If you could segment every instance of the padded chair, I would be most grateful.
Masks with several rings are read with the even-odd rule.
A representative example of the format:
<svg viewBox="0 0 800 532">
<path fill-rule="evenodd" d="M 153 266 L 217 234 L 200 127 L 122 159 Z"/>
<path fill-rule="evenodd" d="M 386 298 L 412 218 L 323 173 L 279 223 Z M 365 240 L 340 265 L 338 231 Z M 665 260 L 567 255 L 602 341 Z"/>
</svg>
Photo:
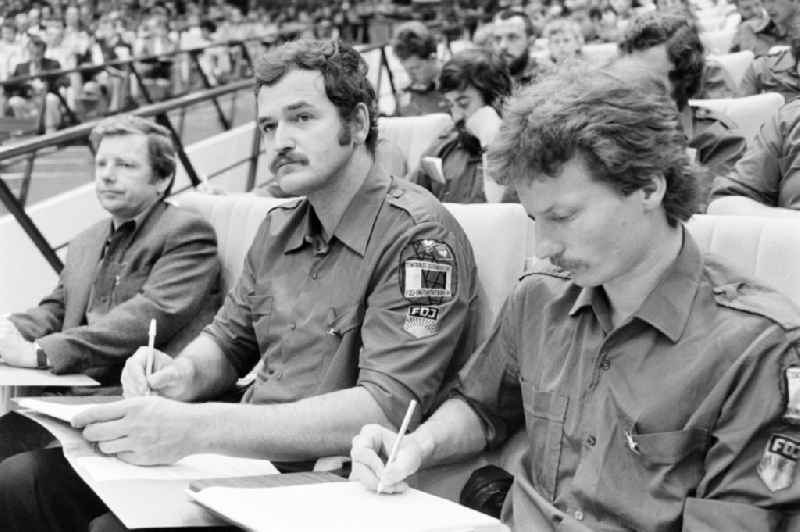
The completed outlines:
<svg viewBox="0 0 800 532">
<path fill-rule="evenodd" d="M 721 29 L 714 31 L 704 31 L 700 33 L 700 39 L 705 49 L 706 53 L 719 55 L 728 53 L 733 42 L 735 34 L 735 29 Z"/>
<path fill-rule="evenodd" d="M 387 139 L 400 149 L 404 156 L 410 173 L 414 171 L 419 166 L 421 155 L 434 141 L 442 132 L 452 126 L 452 120 L 448 114 L 440 113 L 410 117 L 382 117 L 378 119 L 379 138 Z"/>
<path fill-rule="evenodd" d="M 738 266 L 739 270 L 780 291 L 800 306 L 800 251 L 800 219 L 786 218 L 768 218 L 695 215 L 688 224 L 688 229 L 703 252 L 716 255 Z M 523 429 L 515 435 L 500 449 L 484 453 L 465 462 L 432 467 L 419 472 L 411 481 L 413 487 L 456 501 L 469 475 L 476 469 L 488 464 L 495 464 L 513 473 L 520 471 L 521 459 L 526 447 L 526 435 Z M 528 241 L 528 249 L 532 250 L 532 241 Z"/>
<path fill-rule="evenodd" d="M 749 140 L 759 131 L 761 124 L 784 104 L 783 95 L 769 92 L 756 95 L 738 98 L 706 99 L 700 99 L 690 100 L 690 104 L 705 107 L 718 112 L 732 119 L 745 137 Z"/>
<path fill-rule="evenodd" d="M 708 58 L 712 58 L 719 62 L 731 77 L 738 88 L 747 69 L 754 60 L 754 55 L 752 51 L 748 50 L 744 51 L 711 56 Z"/>
</svg>

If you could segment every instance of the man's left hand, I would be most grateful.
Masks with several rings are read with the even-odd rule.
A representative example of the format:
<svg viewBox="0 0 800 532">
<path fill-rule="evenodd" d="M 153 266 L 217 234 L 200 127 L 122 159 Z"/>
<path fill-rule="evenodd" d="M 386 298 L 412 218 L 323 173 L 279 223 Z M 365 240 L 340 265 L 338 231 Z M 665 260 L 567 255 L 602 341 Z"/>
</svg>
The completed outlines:
<svg viewBox="0 0 800 532">
<path fill-rule="evenodd" d="M 480 142 L 482 148 L 487 148 L 493 141 L 499 131 L 500 127 L 502 121 L 497 112 L 490 106 L 486 105 L 474 112 L 471 116 L 466 119 L 465 126 L 467 130 L 477 137 Z"/>
<path fill-rule="evenodd" d="M 83 430 L 83 435 L 86 440 L 97 443 L 97 447 L 102 453 L 116 456 L 126 462 L 139 465 L 171 464 L 188 455 L 199 451 L 194 446 L 196 432 L 199 427 L 198 406 L 154 396 L 147 396 L 123 400 L 90 408 L 76 416 L 72 421 L 72 427 Z"/>
<path fill-rule="evenodd" d="M 24 339 L 13 323 L 6 316 L 0 317 L 0 360 L 9 365 L 13 366 L 34 368 L 38 366 L 36 352 L 36 348 L 35 344 Z"/>
</svg>

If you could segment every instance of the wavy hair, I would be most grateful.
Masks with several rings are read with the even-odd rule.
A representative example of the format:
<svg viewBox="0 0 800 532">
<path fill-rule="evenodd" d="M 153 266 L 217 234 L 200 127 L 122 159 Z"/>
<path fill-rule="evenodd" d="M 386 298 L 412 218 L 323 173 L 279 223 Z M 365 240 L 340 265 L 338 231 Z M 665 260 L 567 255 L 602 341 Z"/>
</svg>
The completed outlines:
<svg viewBox="0 0 800 532">
<path fill-rule="evenodd" d="M 438 88 L 440 92 L 464 90 L 469 87 L 474 87 L 481 95 L 486 105 L 492 105 L 500 114 L 503 101 L 511 94 L 512 86 L 512 81 L 506 65 L 498 58 L 490 52 L 480 49 L 471 49 L 457 53 L 442 66 L 438 80 Z"/>
<path fill-rule="evenodd" d="M 282 45 L 269 51 L 258 60 L 254 69 L 256 81 L 256 95 L 264 86 L 272 86 L 290 71 L 296 69 L 314 71 L 318 71 L 322 74 L 327 98 L 337 107 L 340 117 L 344 123 L 350 123 L 357 105 L 362 103 L 366 106 L 369 116 L 369 130 L 365 143 L 369 151 L 374 154 L 377 137 L 377 102 L 375 90 L 367 79 L 367 65 L 359 53 L 353 47 L 337 40 L 300 39 Z"/>
<path fill-rule="evenodd" d="M 667 182 L 663 204 L 668 222 L 673 226 L 688 219 L 694 211 L 697 199 L 697 170 L 690 161 L 686 152 L 686 138 L 680 127 L 675 106 L 668 96 L 668 88 L 662 79 L 652 76 L 642 77 L 636 80 L 623 79 L 606 71 L 573 68 L 560 70 L 528 88 L 511 99 L 505 109 L 501 129 L 487 155 L 490 174 L 503 184 L 530 183 L 533 179 L 557 178 L 565 163 L 577 156 L 583 157 L 595 180 L 606 183 L 621 194 L 626 196 L 649 184 L 653 176 L 663 175 Z"/>
<path fill-rule="evenodd" d="M 626 55 L 664 44 L 666 48 L 667 56 L 672 66 L 669 77 L 673 87 L 672 96 L 679 108 L 682 109 L 688 104 L 688 100 L 696 95 L 701 88 L 705 65 L 704 48 L 699 36 L 697 29 L 684 13 L 676 10 L 666 12 L 649 12 L 635 17 L 631 20 L 619 45 L 620 51 Z"/>
</svg>

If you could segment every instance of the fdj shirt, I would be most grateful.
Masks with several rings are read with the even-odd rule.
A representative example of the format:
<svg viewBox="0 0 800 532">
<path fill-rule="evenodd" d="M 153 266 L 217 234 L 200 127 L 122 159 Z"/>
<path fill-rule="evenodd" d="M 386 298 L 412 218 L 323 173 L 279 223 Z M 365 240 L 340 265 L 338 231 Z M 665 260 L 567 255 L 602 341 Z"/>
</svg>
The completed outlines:
<svg viewBox="0 0 800 532">
<path fill-rule="evenodd" d="M 230 292 L 214 323 L 207 329 L 242 376 L 262 358 L 263 365 L 243 400 L 253 403 L 287 402 L 358 385 L 364 386 L 383 409 L 388 418 L 399 425 L 411 398 L 418 399 L 424 413 L 447 374 L 455 371 L 462 361 L 454 355 L 466 356 L 472 348 L 472 322 L 476 299 L 476 271 L 472 250 L 458 222 L 428 192 L 404 180 L 392 180 L 375 166 L 326 243 L 314 225 L 316 218 L 307 200 L 296 200 L 271 211 L 257 233 L 236 287 Z"/>
<path fill-rule="evenodd" d="M 501 443 L 507 433 L 526 426 L 528 450 L 506 503 L 506 513 L 517 530 L 529 530 L 533 522 L 606 531 L 641 530 L 772 530 L 782 517 L 780 512 L 800 504 L 800 484 L 793 442 L 800 439 L 800 426 L 787 417 L 800 402 L 787 392 L 791 370 L 800 364 L 795 344 L 800 334 L 800 311 L 776 293 L 742 278 L 723 265 L 704 259 L 686 231 L 682 252 L 629 321 L 614 329 L 603 288 L 582 289 L 558 272 L 544 271 L 531 274 L 520 283 L 504 309 L 489 340 L 462 371 L 460 393 L 485 421 L 491 445 Z"/>
</svg>

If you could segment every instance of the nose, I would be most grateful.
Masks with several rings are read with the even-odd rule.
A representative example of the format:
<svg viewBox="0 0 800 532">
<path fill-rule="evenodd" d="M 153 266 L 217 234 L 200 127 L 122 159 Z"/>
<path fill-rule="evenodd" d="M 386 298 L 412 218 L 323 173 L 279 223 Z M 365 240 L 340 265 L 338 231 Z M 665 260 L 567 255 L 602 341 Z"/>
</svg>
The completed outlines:
<svg viewBox="0 0 800 532">
<path fill-rule="evenodd" d="M 115 176 L 114 165 L 110 164 L 104 164 L 96 167 L 96 177 L 101 180 L 106 182 L 114 180 Z"/>
<path fill-rule="evenodd" d="M 547 227 L 547 223 L 543 221 L 538 221 L 534 223 L 534 229 L 535 241 L 534 252 L 537 258 L 545 260 L 557 256 L 563 252 L 563 246 L 555 237 L 552 230 Z"/>
<path fill-rule="evenodd" d="M 273 146 L 276 152 L 281 152 L 289 150 L 295 147 L 294 138 L 291 131 L 291 128 L 281 121 L 276 126 L 273 141 Z"/>
</svg>

